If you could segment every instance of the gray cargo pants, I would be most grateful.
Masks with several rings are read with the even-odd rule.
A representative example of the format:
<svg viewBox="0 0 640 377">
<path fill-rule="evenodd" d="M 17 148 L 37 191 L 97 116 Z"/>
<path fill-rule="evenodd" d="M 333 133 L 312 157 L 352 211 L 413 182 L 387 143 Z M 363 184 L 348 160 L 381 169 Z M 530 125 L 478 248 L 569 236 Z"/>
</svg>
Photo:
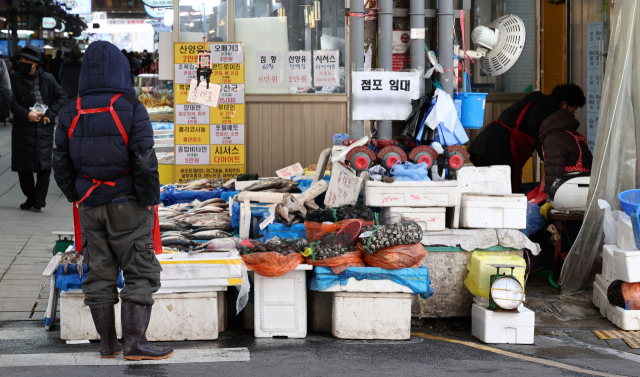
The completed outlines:
<svg viewBox="0 0 640 377">
<path fill-rule="evenodd" d="M 88 275 L 82 285 L 86 305 L 115 304 L 119 301 L 116 285 L 119 275 L 119 267 L 122 268 L 125 286 L 120 293 L 121 300 L 151 306 L 154 302 L 152 296 L 160 287 L 160 273 L 162 269 L 154 253 L 152 234 L 154 215 L 146 208 L 137 203 L 134 197 L 121 195 L 129 200 L 122 204 L 109 203 L 95 207 L 90 207 L 82 204 L 78 207 L 82 231 L 82 248 Z"/>
</svg>

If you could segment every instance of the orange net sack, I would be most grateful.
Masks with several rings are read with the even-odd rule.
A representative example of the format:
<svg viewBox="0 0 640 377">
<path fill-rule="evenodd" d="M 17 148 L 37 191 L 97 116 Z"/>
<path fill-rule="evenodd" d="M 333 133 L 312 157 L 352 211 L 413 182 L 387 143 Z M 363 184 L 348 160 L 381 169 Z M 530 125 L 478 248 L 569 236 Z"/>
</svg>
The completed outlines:
<svg viewBox="0 0 640 377">
<path fill-rule="evenodd" d="M 356 250 L 360 251 L 363 259 L 367 266 L 376 267 L 392 270 L 406 268 L 419 268 L 421 264 L 422 259 L 426 256 L 427 252 L 424 248 L 422 244 L 418 243 L 405 245 L 401 245 L 389 247 L 370 255 L 365 252 L 361 243 L 357 243 Z"/>
<path fill-rule="evenodd" d="M 345 270 L 350 267 L 365 267 L 365 264 L 362 258 L 362 252 L 359 250 L 355 250 L 357 251 L 348 252 L 340 256 L 335 257 L 331 258 L 327 258 L 322 260 L 313 260 L 310 258 L 306 259 L 306 263 L 314 266 L 331 267 L 334 273 L 339 274 Z"/>
<path fill-rule="evenodd" d="M 248 269 L 254 271 L 258 274 L 265 277 L 277 277 L 282 276 L 296 269 L 304 260 L 303 256 L 299 253 L 292 253 L 285 256 L 277 252 L 257 252 L 255 253 L 242 255 L 242 258 Z"/>
<path fill-rule="evenodd" d="M 311 243 L 321 240 L 325 235 L 332 233 L 336 233 L 340 231 L 343 227 L 352 222 L 360 222 L 362 225 L 362 227 L 375 225 L 374 221 L 366 221 L 358 219 L 345 219 L 332 224 L 322 224 L 324 223 L 305 221 L 305 227 L 307 240 Z"/>
</svg>

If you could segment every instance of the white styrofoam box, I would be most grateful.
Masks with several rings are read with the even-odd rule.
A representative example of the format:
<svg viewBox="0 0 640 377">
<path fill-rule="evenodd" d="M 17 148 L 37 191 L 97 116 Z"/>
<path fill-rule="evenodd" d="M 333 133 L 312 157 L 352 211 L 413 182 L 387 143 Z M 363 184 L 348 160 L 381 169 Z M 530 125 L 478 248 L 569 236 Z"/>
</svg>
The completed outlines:
<svg viewBox="0 0 640 377">
<path fill-rule="evenodd" d="M 217 291 L 196 293 L 184 293 L 154 294 L 154 303 L 148 329 L 146 333 L 148 340 L 153 341 L 208 340 L 217 339 L 219 327 Z M 60 301 L 60 315 L 61 339 L 68 340 L 98 340 L 99 336 L 96 331 L 89 308 L 84 302 L 85 296 L 81 291 L 76 290 L 72 292 L 61 292 Z M 120 303 L 115 306 L 116 320 L 116 327 L 119 339 L 122 335 L 120 314 L 121 310 Z"/>
<path fill-rule="evenodd" d="M 616 280 L 616 266 L 614 258 L 613 245 L 604 245 L 603 250 L 602 273 L 603 276 L 607 281 L 612 282 Z"/>
<path fill-rule="evenodd" d="M 382 209 L 382 223 L 385 224 L 397 223 L 401 222 L 402 218 L 411 219 L 421 226 L 424 231 L 441 231 L 445 229 L 446 213 L 446 207 L 429 207 L 425 208 L 405 207 L 386 207 Z"/>
<path fill-rule="evenodd" d="M 391 183 L 387 183 L 374 181 L 367 181 L 365 184 L 365 203 L 367 206 L 382 207 L 450 207 L 459 206 L 460 202 L 460 198 L 458 190 L 458 181 L 442 181 L 438 182 L 410 181 L 399 181 Z"/>
<path fill-rule="evenodd" d="M 213 252 L 191 253 L 170 253 L 156 255 L 163 269 L 161 273 L 161 282 L 172 280 L 211 279 L 219 279 L 240 278 L 242 259 L 236 250 L 231 252 Z"/>
<path fill-rule="evenodd" d="M 320 292 L 345 292 L 368 293 L 412 293 L 412 290 L 408 287 L 397 283 L 391 280 L 372 280 L 366 279 L 362 280 L 358 280 L 352 277 L 348 279 L 348 281 L 346 285 L 337 284 Z"/>
<path fill-rule="evenodd" d="M 626 310 L 620 307 L 614 305 L 610 305 L 608 309 L 607 316 L 608 320 L 621 329 L 627 331 L 640 331 L 640 310 Z"/>
<path fill-rule="evenodd" d="M 484 307 L 488 307 L 491 299 L 483 297 L 477 295 L 473 295 L 473 301 L 474 303 Z"/>
<path fill-rule="evenodd" d="M 527 201 L 526 196 L 519 194 L 474 194 L 469 193 L 462 194 L 460 220 L 461 227 L 475 229 L 479 228 L 496 229 L 526 229 L 526 221 Z"/>
<path fill-rule="evenodd" d="M 620 249 L 625 250 L 638 250 L 635 243 L 635 238 L 634 238 L 632 225 L 630 217 L 626 213 L 620 212 L 618 222 L 617 245 Z"/>
<path fill-rule="evenodd" d="M 295 270 L 283 276 L 277 277 L 264 277 L 256 273 L 254 275 L 254 337 L 286 336 L 290 338 L 305 338 L 307 333 L 307 307 L 305 270 L 311 270 L 313 266 L 302 264 Z"/>
<path fill-rule="evenodd" d="M 600 312 L 603 317 L 607 317 L 608 310 L 611 305 L 610 304 L 607 297 L 607 293 L 610 282 L 605 279 L 603 275 L 599 274 L 596 275 L 593 289 L 593 304 L 600 309 Z"/>
<path fill-rule="evenodd" d="M 534 344 L 535 313 L 522 305 L 518 308 L 518 312 L 501 312 L 490 310 L 486 307 L 481 306 L 474 303 L 472 306 L 472 335 L 485 343 L 494 344 Z"/>
<path fill-rule="evenodd" d="M 488 193 L 511 194 L 511 171 L 509 165 L 495 165 L 497 166 L 483 167 L 463 166 L 457 173 L 457 178 L 461 193 Z"/>
<path fill-rule="evenodd" d="M 613 255 L 613 260 L 615 268 L 615 280 L 620 280 L 631 283 L 640 282 L 640 251 L 636 250 L 622 250 L 613 245 L 605 245 L 605 248 L 610 250 Z"/>
<path fill-rule="evenodd" d="M 155 294 L 174 293 L 189 293 L 215 291 L 226 291 L 227 287 L 233 285 L 242 285 L 242 279 L 188 279 L 190 280 L 171 280 L 161 281 L 161 287 Z"/>
<path fill-rule="evenodd" d="M 332 315 L 332 333 L 336 338 L 345 339 L 372 339 L 405 340 L 410 338 L 411 332 L 411 293 L 373 293 L 335 292 L 334 295 Z"/>
</svg>

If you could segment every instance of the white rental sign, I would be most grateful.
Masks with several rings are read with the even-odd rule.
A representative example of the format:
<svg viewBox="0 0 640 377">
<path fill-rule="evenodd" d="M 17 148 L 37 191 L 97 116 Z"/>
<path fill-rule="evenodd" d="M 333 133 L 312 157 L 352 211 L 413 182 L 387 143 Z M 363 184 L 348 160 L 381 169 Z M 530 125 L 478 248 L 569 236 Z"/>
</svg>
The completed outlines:
<svg viewBox="0 0 640 377">
<path fill-rule="evenodd" d="M 353 120 L 406 120 L 412 111 L 411 100 L 419 99 L 420 72 L 391 72 L 372 71 L 368 72 L 352 72 L 352 92 Z"/>
</svg>

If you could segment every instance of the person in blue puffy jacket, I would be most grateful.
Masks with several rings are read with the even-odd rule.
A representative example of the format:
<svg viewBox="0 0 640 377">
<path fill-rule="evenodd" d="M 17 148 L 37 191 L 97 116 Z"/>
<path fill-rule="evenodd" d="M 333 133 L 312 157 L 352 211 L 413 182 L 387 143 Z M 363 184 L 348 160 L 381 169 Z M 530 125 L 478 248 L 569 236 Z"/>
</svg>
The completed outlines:
<svg viewBox="0 0 640 377">
<path fill-rule="evenodd" d="M 128 60 L 113 44 L 103 41 L 92 42 L 85 53 L 79 80 L 79 96 L 67 102 L 59 112 L 59 125 L 56 131 L 52 165 L 56 182 L 69 201 L 77 205 L 81 227 L 81 240 L 76 239 L 76 249 L 82 249 L 88 273 L 82 285 L 86 305 L 90 307 L 93 319 L 101 340 L 100 354 L 104 358 L 111 358 L 120 353 L 128 360 L 153 360 L 167 358 L 173 353 L 173 349 L 162 349 L 150 345 L 145 334 L 149 323 L 153 301 L 152 294 L 160 288 L 160 273 L 162 269 L 154 253 L 152 230 L 154 223 L 153 207 L 159 203 L 159 179 L 157 158 L 153 149 L 153 131 L 146 108 L 135 97 Z M 126 283 L 119 296 L 122 301 L 123 346 L 117 341 L 114 306 L 119 301 L 116 286 L 120 268 Z"/>
</svg>

